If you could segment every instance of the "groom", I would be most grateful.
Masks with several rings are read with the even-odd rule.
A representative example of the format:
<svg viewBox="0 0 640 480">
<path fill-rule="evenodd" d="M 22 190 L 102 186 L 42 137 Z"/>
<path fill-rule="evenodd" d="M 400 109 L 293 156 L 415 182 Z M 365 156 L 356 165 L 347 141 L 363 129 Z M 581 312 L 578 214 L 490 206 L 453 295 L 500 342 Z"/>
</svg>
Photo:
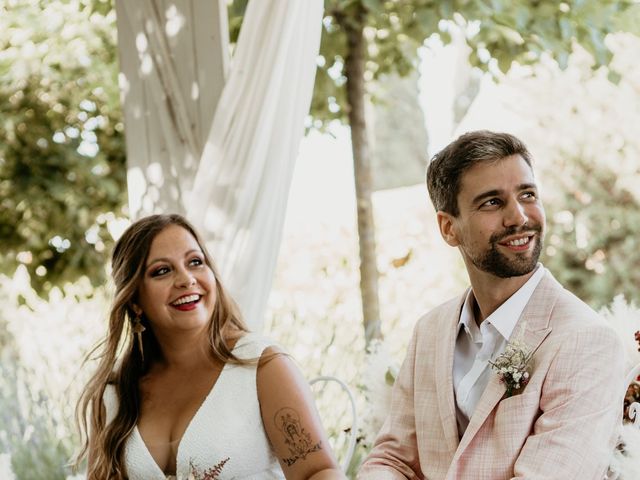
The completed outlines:
<svg viewBox="0 0 640 480">
<path fill-rule="evenodd" d="M 585 304 L 561 286 L 539 262 L 546 219 L 531 165 L 531 156 L 523 143 L 512 135 L 479 130 L 461 136 L 434 157 L 428 168 L 427 185 L 443 240 L 460 251 L 472 286 L 461 296 L 439 306 L 419 320 L 394 387 L 390 413 L 357 477 L 363 479 L 487 480 L 517 478 L 530 479 L 601 480 L 606 471 L 620 422 L 624 387 L 624 359 L 617 335 Z M 492 364 L 501 364 L 506 370 L 498 371 Z"/>
</svg>

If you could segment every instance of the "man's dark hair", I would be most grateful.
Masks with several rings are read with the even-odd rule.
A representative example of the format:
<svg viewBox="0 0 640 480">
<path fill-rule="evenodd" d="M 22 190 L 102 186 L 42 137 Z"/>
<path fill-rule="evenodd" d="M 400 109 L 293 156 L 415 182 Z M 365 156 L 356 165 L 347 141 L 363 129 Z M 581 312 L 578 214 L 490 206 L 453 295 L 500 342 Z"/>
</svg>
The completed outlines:
<svg viewBox="0 0 640 480">
<path fill-rule="evenodd" d="M 462 175 L 474 165 L 484 162 L 494 162 L 513 155 L 520 155 L 530 167 L 532 162 L 531 155 L 523 142 L 511 134 L 481 130 L 464 134 L 451 143 L 433 157 L 427 169 L 427 186 L 431 199 L 436 211 L 443 211 L 454 216 L 459 214 L 457 199 L 460 189 Z"/>
</svg>

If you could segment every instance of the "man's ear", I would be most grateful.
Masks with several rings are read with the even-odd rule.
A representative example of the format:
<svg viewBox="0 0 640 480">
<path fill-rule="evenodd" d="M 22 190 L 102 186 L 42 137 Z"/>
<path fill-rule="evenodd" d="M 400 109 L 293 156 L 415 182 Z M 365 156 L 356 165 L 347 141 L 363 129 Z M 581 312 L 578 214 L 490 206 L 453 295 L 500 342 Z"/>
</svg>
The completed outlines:
<svg viewBox="0 0 640 480">
<path fill-rule="evenodd" d="M 456 247 L 460 245 L 460 244 L 455 223 L 455 217 L 448 213 L 443 211 L 437 211 L 437 220 L 440 232 L 442 237 L 449 246 Z"/>
</svg>

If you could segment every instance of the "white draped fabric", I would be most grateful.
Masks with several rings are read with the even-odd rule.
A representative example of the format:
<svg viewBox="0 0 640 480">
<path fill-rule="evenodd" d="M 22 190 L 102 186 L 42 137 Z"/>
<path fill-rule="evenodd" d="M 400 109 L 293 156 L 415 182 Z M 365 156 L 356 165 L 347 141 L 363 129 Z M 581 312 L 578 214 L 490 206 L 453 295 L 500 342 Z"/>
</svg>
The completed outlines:
<svg viewBox="0 0 640 480">
<path fill-rule="evenodd" d="M 226 86 L 223 90 L 195 180 L 191 205 L 195 207 L 192 218 L 203 227 L 207 237 L 213 239 L 212 250 L 218 259 L 223 277 L 250 323 L 261 322 L 263 309 L 266 303 L 279 248 L 290 183 L 300 141 L 304 131 L 304 118 L 309 109 L 316 66 L 315 60 L 319 47 L 323 6 L 321 1 L 260 1 L 249 3 Z"/>
<path fill-rule="evenodd" d="M 322 0 L 254 0 L 249 3 L 231 65 L 227 68 L 225 0 L 212 9 L 210 2 L 145 0 L 141 2 L 119 0 L 117 4 L 122 87 L 127 135 L 129 197 L 132 218 L 158 212 L 176 211 L 183 213 L 200 228 L 222 274 L 222 280 L 240 305 L 247 321 L 253 330 L 260 330 L 279 249 L 290 182 L 299 144 L 304 131 L 304 118 L 309 109 L 319 47 L 323 6 Z"/>
</svg>

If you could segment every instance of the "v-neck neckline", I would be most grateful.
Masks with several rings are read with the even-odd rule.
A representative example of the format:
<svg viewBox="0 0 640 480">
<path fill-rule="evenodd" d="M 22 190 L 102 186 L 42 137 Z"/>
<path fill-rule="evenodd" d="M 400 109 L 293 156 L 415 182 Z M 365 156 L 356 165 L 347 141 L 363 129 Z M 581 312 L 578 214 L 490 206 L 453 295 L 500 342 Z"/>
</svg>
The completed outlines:
<svg viewBox="0 0 640 480">
<path fill-rule="evenodd" d="M 183 440 L 188 433 L 195 420 L 213 395 L 218 389 L 215 388 L 220 382 L 230 362 L 226 361 L 217 378 L 214 382 L 209 391 L 189 421 L 182 435 L 177 443 L 175 464 L 176 466 L 176 472 L 173 474 L 167 474 L 162 470 L 153 456 L 139 430 L 136 422 L 132 434 L 137 437 L 146 457 L 154 467 L 157 474 L 161 475 L 164 480 L 168 475 L 172 475 L 178 477 L 181 446 Z M 237 340 L 231 351 L 234 355 L 237 348 L 245 343 L 250 334 L 248 333 Z"/>
</svg>

